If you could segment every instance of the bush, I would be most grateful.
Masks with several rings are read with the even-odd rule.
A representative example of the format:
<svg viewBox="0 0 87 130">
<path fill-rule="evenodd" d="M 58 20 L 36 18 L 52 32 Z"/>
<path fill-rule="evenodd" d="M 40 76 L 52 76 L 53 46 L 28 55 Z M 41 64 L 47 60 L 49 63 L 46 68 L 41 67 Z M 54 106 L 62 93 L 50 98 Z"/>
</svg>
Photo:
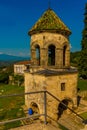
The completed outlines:
<svg viewBox="0 0 87 130">
<path fill-rule="evenodd" d="M 0 83 L 6 83 L 6 85 L 9 81 L 9 74 L 5 72 L 1 72 L 0 75 Z"/>
<path fill-rule="evenodd" d="M 14 75 L 14 83 L 17 83 L 18 85 L 18 86 L 24 83 L 24 76 L 20 75 Z"/>
</svg>

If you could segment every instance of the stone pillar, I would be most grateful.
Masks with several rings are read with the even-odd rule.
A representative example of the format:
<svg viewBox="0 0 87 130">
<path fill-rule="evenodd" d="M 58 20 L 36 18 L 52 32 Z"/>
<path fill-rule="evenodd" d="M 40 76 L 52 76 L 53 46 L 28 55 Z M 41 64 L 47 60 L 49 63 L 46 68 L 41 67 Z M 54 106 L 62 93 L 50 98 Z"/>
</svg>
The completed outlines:
<svg viewBox="0 0 87 130">
<path fill-rule="evenodd" d="M 47 52 L 47 49 L 43 48 L 41 48 L 40 53 L 41 61 L 40 61 L 42 66 L 46 66 L 47 64 L 47 54 L 46 56 Z"/>
<path fill-rule="evenodd" d="M 66 67 L 70 67 L 70 50 L 66 50 L 66 53 L 65 64 Z"/>
<path fill-rule="evenodd" d="M 55 63 L 57 67 L 58 65 L 58 68 L 62 68 L 63 64 L 63 50 L 58 48 L 57 47 L 56 52 Z"/>
<path fill-rule="evenodd" d="M 31 49 L 31 59 L 34 65 L 36 65 L 36 50 L 35 49 Z"/>
</svg>

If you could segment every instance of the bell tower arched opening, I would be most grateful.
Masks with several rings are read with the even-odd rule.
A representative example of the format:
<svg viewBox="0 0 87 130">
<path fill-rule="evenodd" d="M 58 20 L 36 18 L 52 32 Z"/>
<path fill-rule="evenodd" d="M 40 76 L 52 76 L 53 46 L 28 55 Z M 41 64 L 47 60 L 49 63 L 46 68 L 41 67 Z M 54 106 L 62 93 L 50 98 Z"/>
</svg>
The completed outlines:
<svg viewBox="0 0 87 130">
<path fill-rule="evenodd" d="M 66 64 L 65 62 L 66 60 L 66 50 L 67 46 L 65 45 L 63 48 L 63 66 L 67 65 Z"/>
<path fill-rule="evenodd" d="M 35 47 L 36 53 L 36 57 L 37 65 L 40 65 L 40 49 L 39 45 L 36 45 Z"/>
<path fill-rule="evenodd" d="M 55 65 L 55 46 L 54 45 L 50 45 L 48 48 L 48 65 Z"/>
</svg>

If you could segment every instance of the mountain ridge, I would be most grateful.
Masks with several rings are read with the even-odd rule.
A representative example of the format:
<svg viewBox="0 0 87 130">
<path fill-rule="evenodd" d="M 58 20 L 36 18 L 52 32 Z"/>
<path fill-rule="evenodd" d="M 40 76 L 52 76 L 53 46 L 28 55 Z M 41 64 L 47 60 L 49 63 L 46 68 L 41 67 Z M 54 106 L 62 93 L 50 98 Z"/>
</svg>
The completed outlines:
<svg viewBox="0 0 87 130">
<path fill-rule="evenodd" d="M 16 56 L 5 54 L 0 54 L 0 61 L 16 61 L 25 60 L 29 60 L 30 58 L 31 57 L 26 57 Z"/>
</svg>

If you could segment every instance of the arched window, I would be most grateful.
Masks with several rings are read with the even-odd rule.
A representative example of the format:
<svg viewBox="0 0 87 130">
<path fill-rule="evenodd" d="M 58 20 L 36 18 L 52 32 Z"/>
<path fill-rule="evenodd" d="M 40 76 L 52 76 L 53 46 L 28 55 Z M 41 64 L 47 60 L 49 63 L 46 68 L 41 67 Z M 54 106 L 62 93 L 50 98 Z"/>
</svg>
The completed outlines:
<svg viewBox="0 0 87 130">
<path fill-rule="evenodd" d="M 50 45 L 48 48 L 48 65 L 55 65 L 55 46 L 54 45 Z"/>
<path fill-rule="evenodd" d="M 66 54 L 66 46 L 64 46 L 63 49 L 63 66 L 65 66 Z"/>
<path fill-rule="evenodd" d="M 36 48 L 36 59 L 37 65 L 40 65 L 40 49 L 39 45 L 36 45 L 35 50 Z"/>
</svg>

